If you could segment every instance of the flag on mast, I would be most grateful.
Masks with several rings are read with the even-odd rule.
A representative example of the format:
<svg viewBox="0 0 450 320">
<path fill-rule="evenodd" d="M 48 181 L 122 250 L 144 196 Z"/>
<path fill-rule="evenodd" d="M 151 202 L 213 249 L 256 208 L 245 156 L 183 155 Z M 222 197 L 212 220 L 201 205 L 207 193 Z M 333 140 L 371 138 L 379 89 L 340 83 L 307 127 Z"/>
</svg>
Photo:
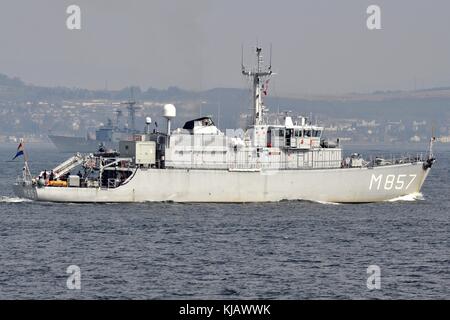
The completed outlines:
<svg viewBox="0 0 450 320">
<path fill-rule="evenodd" d="M 21 141 L 18 146 L 16 154 L 12 160 L 14 160 L 18 157 L 24 155 L 24 146 L 23 141 Z"/>
<path fill-rule="evenodd" d="M 268 88 L 269 80 L 271 79 L 269 79 L 265 81 L 263 88 L 263 92 L 266 97 L 268 94 Z"/>
</svg>

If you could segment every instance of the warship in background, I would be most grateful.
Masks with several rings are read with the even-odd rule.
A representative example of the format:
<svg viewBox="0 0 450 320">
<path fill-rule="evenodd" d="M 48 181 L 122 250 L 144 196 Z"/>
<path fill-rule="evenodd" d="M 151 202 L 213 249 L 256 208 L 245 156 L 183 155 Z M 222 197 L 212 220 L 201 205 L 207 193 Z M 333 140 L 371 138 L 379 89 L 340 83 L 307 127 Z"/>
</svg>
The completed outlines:
<svg viewBox="0 0 450 320">
<path fill-rule="evenodd" d="M 69 153 L 79 152 L 86 153 L 95 151 L 101 146 L 110 149 L 117 149 L 119 146 L 119 141 L 127 140 L 131 140 L 134 134 L 139 132 L 135 127 L 135 120 L 136 110 L 139 108 L 134 100 L 131 100 L 120 104 L 126 105 L 128 113 L 128 118 L 127 125 L 121 128 L 119 125 L 123 112 L 119 109 L 115 111 L 116 115 L 115 123 L 109 118 L 107 124 L 102 126 L 95 131 L 95 137 L 88 133 L 86 137 L 55 135 L 48 134 L 48 137 L 54 145 L 60 152 Z"/>
</svg>

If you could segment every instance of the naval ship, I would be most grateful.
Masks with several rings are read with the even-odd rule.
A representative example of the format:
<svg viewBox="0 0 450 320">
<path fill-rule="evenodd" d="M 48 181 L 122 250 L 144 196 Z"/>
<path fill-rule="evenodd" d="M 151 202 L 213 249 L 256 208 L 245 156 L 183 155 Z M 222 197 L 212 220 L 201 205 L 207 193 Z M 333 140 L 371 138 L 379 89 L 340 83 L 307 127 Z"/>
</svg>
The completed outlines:
<svg viewBox="0 0 450 320">
<path fill-rule="evenodd" d="M 127 127 L 119 128 L 120 119 L 122 116 L 122 110 L 115 110 L 116 118 L 115 123 L 109 118 L 107 124 L 102 126 L 95 131 L 95 137 L 91 137 L 88 133 L 87 137 L 55 135 L 49 134 L 48 137 L 55 147 L 61 152 L 68 153 L 81 152 L 86 153 L 93 152 L 98 149 L 100 145 L 101 145 L 107 148 L 118 148 L 120 140 L 131 140 L 133 135 L 138 132 L 135 128 L 135 116 L 137 108 L 135 101 L 131 100 L 120 104 L 125 105 L 128 111 L 128 118 Z"/>
<path fill-rule="evenodd" d="M 424 156 L 402 157 L 389 161 L 381 158 L 365 159 L 357 153 L 345 158 L 339 141 L 331 142 L 322 138 L 324 128 L 303 117 L 294 118 L 286 115 L 281 122 L 270 123 L 264 103 L 267 81 L 273 75 L 271 63 L 267 67 L 263 62 L 261 48 L 256 48 L 256 66 L 247 69 L 242 61 L 242 74 L 252 82 L 251 116 L 245 129 L 221 131 L 210 117 L 202 117 L 186 122 L 182 128 L 171 129 L 171 123 L 176 116 L 176 107 L 170 103 L 164 106 L 163 115 L 167 120 L 167 130 L 160 132 L 156 131 L 135 135 L 133 141 L 120 141 L 118 150 L 108 150 L 104 148 L 95 153 L 85 154 L 78 153 L 49 172 L 42 172 L 36 176 L 32 176 L 26 162 L 23 172 L 14 185 L 15 193 L 20 197 L 36 200 L 55 202 L 79 202 L 83 203 L 167 201 L 174 202 L 267 202 L 286 200 L 302 200 L 333 203 L 364 203 L 386 201 L 419 192 L 435 160 L 432 149 L 434 139 L 430 139 L 430 148 Z"/>
</svg>

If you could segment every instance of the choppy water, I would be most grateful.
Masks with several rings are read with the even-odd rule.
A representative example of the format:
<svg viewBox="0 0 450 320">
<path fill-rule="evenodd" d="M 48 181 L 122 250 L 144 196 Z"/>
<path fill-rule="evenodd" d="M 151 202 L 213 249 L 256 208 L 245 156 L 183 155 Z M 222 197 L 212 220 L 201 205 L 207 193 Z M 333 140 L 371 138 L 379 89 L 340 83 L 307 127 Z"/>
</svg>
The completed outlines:
<svg viewBox="0 0 450 320">
<path fill-rule="evenodd" d="M 183 204 L 161 203 L 129 204 L 59 204 L 24 201 L 13 196 L 11 185 L 21 169 L 21 161 L 7 162 L 15 152 L 15 146 L 2 146 L 0 150 L 0 299 L 23 298 L 131 298 L 135 299 L 222 298 L 228 299 L 255 298 L 280 299 L 345 298 L 450 298 L 449 222 L 450 202 L 449 170 L 450 150 L 438 148 L 438 160 L 423 189 L 421 200 L 409 198 L 378 204 L 346 205 L 323 204 L 297 201 L 263 204 Z M 29 148 L 32 170 L 49 169 L 68 156 L 47 147 Z M 66 269 L 70 264 L 81 267 L 81 290 L 68 290 Z M 381 290 L 368 290 L 366 269 L 369 265 L 378 265 L 381 269 Z M 381 148 L 368 147 L 373 154 Z M 399 151 L 383 148 L 384 153 Z"/>
</svg>

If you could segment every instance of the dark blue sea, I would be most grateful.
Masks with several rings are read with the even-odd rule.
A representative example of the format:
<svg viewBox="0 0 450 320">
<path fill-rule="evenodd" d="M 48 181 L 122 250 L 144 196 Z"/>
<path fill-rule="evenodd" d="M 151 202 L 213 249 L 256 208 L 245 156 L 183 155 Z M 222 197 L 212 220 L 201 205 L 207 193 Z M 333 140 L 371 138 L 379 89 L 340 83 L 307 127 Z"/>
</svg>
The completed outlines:
<svg viewBox="0 0 450 320">
<path fill-rule="evenodd" d="M 11 186 L 22 167 L 22 160 L 9 161 L 15 153 L 16 145 L 0 146 L 0 299 L 298 299 L 450 299 L 450 195 L 449 174 L 450 148 L 439 144 L 436 149 L 437 162 L 423 188 L 421 199 L 371 204 L 345 205 L 323 204 L 300 201 L 259 204 L 184 204 L 162 203 L 122 204 L 60 204 L 25 201 L 14 197 Z M 58 152 L 50 146 L 28 144 L 31 171 L 49 170 L 70 155 Z M 370 154 L 391 154 L 426 151 L 426 146 L 348 146 L 346 151 Z M 69 275 L 65 272 L 70 265 L 79 266 L 81 273 L 81 290 L 69 290 L 66 284 Z M 369 290 L 367 286 L 367 269 L 371 264 L 380 267 L 380 289 Z"/>
</svg>

